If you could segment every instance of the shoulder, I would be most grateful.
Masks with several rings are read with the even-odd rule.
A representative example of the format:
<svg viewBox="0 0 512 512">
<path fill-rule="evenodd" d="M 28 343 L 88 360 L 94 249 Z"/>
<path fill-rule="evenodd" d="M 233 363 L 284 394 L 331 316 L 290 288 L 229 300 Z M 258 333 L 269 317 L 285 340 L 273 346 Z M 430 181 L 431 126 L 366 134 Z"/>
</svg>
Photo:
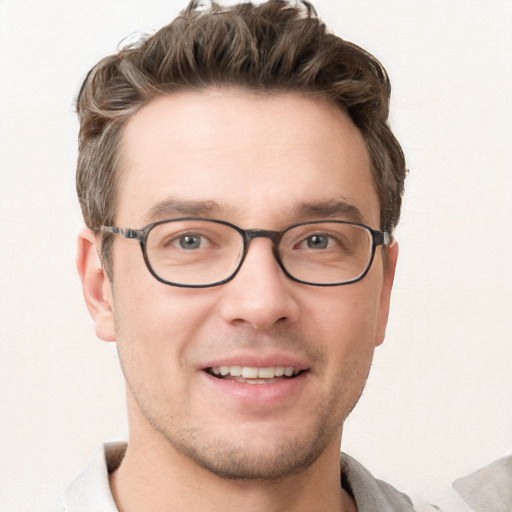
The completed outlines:
<svg viewBox="0 0 512 512">
<path fill-rule="evenodd" d="M 357 506 L 358 512 L 432 512 L 439 511 L 438 508 L 425 502 L 420 502 L 415 500 L 414 504 L 410 497 L 399 491 L 391 485 L 381 480 L 377 479 L 363 466 L 349 455 L 342 453 L 340 459 L 340 463 L 342 479 L 342 484 L 352 495 Z"/>
<path fill-rule="evenodd" d="M 463 477 L 459 478 L 453 482 L 453 488 L 464 502 L 477 512 L 484 512 L 490 510 L 494 512 L 510 512 L 512 509 L 512 455 L 510 455 L 499 459 Z"/>
</svg>

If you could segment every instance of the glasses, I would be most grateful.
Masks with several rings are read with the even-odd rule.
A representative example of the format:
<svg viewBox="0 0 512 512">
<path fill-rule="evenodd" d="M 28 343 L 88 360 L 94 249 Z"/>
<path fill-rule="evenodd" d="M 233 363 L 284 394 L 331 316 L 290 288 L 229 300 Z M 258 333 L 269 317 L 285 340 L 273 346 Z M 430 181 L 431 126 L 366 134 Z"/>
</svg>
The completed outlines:
<svg viewBox="0 0 512 512">
<path fill-rule="evenodd" d="M 102 226 L 101 232 L 118 234 L 128 239 L 135 239 L 139 241 L 147 268 L 156 279 L 166 284 L 179 287 L 202 288 L 217 286 L 228 282 L 233 279 L 243 264 L 251 241 L 256 238 L 269 238 L 273 244 L 273 254 L 284 273 L 293 281 L 314 286 L 337 286 L 353 283 L 363 279 L 372 264 L 376 247 L 389 245 L 391 238 L 389 233 L 375 230 L 363 224 L 337 220 L 304 222 L 292 225 L 281 231 L 254 229 L 244 230 L 226 221 L 193 217 L 187 217 L 159 221 L 148 225 L 139 230 Z"/>
</svg>

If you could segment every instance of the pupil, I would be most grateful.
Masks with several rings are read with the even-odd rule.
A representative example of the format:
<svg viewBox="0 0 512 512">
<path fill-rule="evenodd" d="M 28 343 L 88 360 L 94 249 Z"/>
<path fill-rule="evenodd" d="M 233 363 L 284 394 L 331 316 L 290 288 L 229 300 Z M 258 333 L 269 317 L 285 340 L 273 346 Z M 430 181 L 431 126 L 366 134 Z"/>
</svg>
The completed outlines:
<svg viewBox="0 0 512 512">
<path fill-rule="evenodd" d="M 186 235 L 188 236 L 183 236 L 180 240 L 180 246 L 184 249 L 194 249 L 199 247 L 200 245 L 200 241 L 199 237 L 190 235 Z"/>
<path fill-rule="evenodd" d="M 319 249 L 320 248 L 322 249 L 327 247 L 328 241 L 327 242 L 327 237 L 320 235 L 314 235 L 310 237 L 309 237 L 307 241 L 307 244 L 309 248 Z"/>
</svg>

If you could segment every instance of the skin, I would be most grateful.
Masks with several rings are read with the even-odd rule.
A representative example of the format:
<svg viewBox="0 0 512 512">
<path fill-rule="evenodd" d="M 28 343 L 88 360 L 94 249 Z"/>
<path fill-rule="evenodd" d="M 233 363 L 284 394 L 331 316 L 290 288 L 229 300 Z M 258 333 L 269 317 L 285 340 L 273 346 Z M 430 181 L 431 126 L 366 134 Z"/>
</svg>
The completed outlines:
<svg viewBox="0 0 512 512">
<path fill-rule="evenodd" d="M 362 281 L 350 285 L 324 288 L 295 283 L 285 276 L 274 259 L 269 239 L 254 239 L 241 270 L 230 283 L 207 289 L 183 289 L 159 283 L 146 269 L 138 243 L 116 236 L 113 251 L 114 272 L 113 287 L 100 267 L 96 237 L 86 228 L 79 237 L 78 267 L 87 304 L 100 339 L 117 342 L 121 364 L 126 379 L 130 435 L 126 456 L 110 483 L 120 511 L 161 510 L 221 511 L 233 502 L 242 511 L 348 511 L 356 509 L 349 495 L 340 487 L 339 456 L 343 422 L 356 403 L 365 384 L 375 347 L 383 341 L 397 252 L 396 242 L 388 248 L 388 262 L 383 265 L 382 248 L 378 248 L 370 271 Z M 139 228 L 154 220 L 192 213 L 229 221 L 241 227 L 279 230 L 293 223 L 325 217 L 352 220 L 356 209 L 361 221 L 378 230 L 379 204 L 370 172 L 370 159 L 361 135 L 346 114 L 326 102 L 293 94 L 258 96 L 236 90 L 179 93 L 151 101 L 127 122 L 122 143 L 123 170 L 116 226 Z M 279 359 L 305 370 L 300 378 L 274 384 L 229 386 L 204 372 L 205 367 L 240 363 L 251 366 L 270 366 Z M 304 205 L 337 203 L 349 204 L 350 210 L 304 212 Z"/>
</svg>

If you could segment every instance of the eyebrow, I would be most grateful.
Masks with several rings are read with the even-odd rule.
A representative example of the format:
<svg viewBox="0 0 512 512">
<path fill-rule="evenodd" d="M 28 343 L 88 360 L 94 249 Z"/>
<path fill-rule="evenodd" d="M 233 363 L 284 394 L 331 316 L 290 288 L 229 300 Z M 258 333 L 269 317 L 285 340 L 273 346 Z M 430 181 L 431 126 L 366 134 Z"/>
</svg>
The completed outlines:
<svg viewBox="0 0 512 512">
<path fill-rule="evenodd" d="M 214 217 L 222 213 L 224 217 L 230 213 L 235 213 L 237 209 L 224 206 L 213 200 L 197 201 L 188 201 L 175 198 L 168 198 L 159 202 L 148 210 L 144 216 L 144 218 L 148 223 L 178 216 Z M 360 210 L 354 205 L 350 203 L 344 198 L 333 199 L 301 203 L 293 207 L 289 213 L 292 220 L 301 220 L 331 218 L 339 218 L 356 222 L 363 222 L 363 216 Z"/>
<path fill-rule="evenodd" d="M 185 201 L 173 198 L 169 198 L 159 202 L 148 210 L 143 218 L 149 222 L 151 222 L 168 218 L 172 218 L 176 216 L 188 216 L 209 217 L 222 210 L 223 210 L 217 202 L 211 200 L 203 201 Z"/>
<path fill-rule="evenodd" d="M 302 203 L 293 209 L 293 213 L 297 216 L 302 218 L 337 218 L 341 217 L 345 220 L 349 220 L 355 222 L 363 222 L 363 216 L 360 210 L 354 205 L 344 199 L 340 198 L 338 199 L 334 199 L 319 201 Z"/>
</svg>

